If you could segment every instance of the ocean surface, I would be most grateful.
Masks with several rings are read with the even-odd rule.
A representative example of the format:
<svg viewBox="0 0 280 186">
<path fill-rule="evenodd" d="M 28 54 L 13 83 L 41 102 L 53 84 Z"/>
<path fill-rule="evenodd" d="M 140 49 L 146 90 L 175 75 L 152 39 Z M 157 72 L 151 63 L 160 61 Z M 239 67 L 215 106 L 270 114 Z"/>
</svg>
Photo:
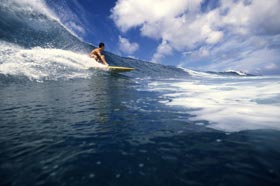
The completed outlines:
<svg viewBox="0 0 280 186">
<path fill-rule="evenodd" d="M 112 65 L 133 67 L 137 70 L 128 73 L 118 74 L 109 72 L 103 65 L 97 63 L 86 54 L 94 47 L 82 41 L 67 29 L 51 12 L 44 3 L 12 0 L 4 0 L 0 5 L 0 178 L 0 186 L 30 186 L 34 185 L 53 186 L 75 186 L 79 185 L 96 186 L 130 186 L 135 185 L 144 186 L 219 185 L 223 186 L 248 185 L 261 186 L 280 185 L 280 76 L 256 76 L 233 71 L 227 72 L 201 72 L 146 62 L 129 58 L 124 58 L 108 52 L 105 53 L 107 61 Z"/>
</svg>

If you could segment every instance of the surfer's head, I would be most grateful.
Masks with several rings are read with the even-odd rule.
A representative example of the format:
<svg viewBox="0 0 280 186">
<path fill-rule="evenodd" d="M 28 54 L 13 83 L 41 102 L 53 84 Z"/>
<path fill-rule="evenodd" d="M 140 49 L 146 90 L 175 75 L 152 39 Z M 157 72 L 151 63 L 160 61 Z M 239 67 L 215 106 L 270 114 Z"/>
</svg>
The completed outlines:
<svg viewBox="0 0 280 186">
<path fill-rule="evenodd" d="M 99 43 L 99 48 L 105 49 L 103 48 L 105 48 L 105 44 L 102 42 Z"/>
</svg>

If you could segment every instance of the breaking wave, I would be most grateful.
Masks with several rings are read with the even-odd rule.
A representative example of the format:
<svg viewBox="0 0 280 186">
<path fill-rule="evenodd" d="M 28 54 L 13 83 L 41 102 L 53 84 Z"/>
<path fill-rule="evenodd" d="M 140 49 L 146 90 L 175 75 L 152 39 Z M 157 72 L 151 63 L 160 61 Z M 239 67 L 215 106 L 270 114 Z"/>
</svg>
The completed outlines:
<svg viewBox="0 0 280 186">
<path fill-rule="evenodd" d="M 3 0 L 0 5 L 0 16 L 4 18 L 0 20 L 0 51 L 1 55 L 0 62 L 0 76 L 4 79 L 23 77 L 30 80 L 54 80 L 80 78 L 89 78 L 92 74 L 92 70 L 88 70 L 89 67 L 105 69 L 103 65 L 97 63 L 86 55 L 95 47 L 83 41 L 63 25 L 56 16 L 43 1 L 28 0 Z M 189 75 L 193 76 L 210 75 L 214 73 L 204 73 L 168 66 L 161 65 L 134 59 L 121 57 L 105 51 L 106 58 L 110 65 L 125 66 L 137 68 L 130 75 L 136 77 L 148 77 L 153 78 L 157 77 L 166 78 L 184 78 Z M 245 75 L 235 72 L 221 73 L 224 75 Z M 217 73 L 213 75 L 222 75 Z"/>
</svg>

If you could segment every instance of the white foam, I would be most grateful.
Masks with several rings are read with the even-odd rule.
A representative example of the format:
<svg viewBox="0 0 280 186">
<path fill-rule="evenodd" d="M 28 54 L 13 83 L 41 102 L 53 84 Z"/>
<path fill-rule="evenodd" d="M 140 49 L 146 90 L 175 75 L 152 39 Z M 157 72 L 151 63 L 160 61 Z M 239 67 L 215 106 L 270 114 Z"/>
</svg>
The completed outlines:
<svg viewBox="0 0 280 186">
<path fill-rule="evenodd" d="M 1 56 L 0 61 L 0 73 L 2 74 L 16 76 L 24 76 L 32 80 L 41 80 L 48 79 L 55 80 L 60 79 L 87 78 L 91 76 L 90 71 L 87 70 L 90 68 L 98 68 L 103 70 L 107 70 L 106 66 L 96 62 L 94 59 L 88 57 L 88 55 L 84 54 L 77 53 L 60 49 L 53 49 L 49 48 L 47 49 L 38 47 L 30 49 L 25 49 L 20 47 L 20 46 L 5 42 L 0 41 L 0 52 Z"/>
<path fill-rule="evenodd" d="M 235 73 L 241 76 L 246 76 L 247 74 L 245 72 L 233 70 L 228 70 L 224 71 L 227 72 L 232 73 L 230 72 Z"/>
<path fill-rule="evenodd" d="M 195 71 L 193 70 L 180 67 L 178 68 L 180 68 L 189 74 L 194 77 L 201 77 L 216 78 L 221 78 L 221 76 L 214 74 L 207 73 L 203 72 Z"/>
<path fill-rule="evenodd" d="M 194 109 L 190 112 L 196 116 L 191 119 L 194 120 L 206 120 L 210 122 L 209 127 L 219 130 L 231 132 L 244 130 L 265 129 L 275 129 L 280 130 L 280 100 L 276 99 L 280 97 L 280 77 L 270 78 L 258 77 L 256 78 L 240 78 L 240 82 L 236 80 L 232 81 L 232 79 L 227 82 L 216 81 L 216 84 L 212 79 L 211 83 L 207 82 L 205 78 L 200 81 L 190 81 L 174 83 L 162 82 L 150 83 L 149 85 L 152 90 L 163 91 L 163 87 L 168 87 L 168 90 L 173 89 L 172 93 L 164 94 L 172 100 L 167 102 L 164 101 L 161 103 L 172 106 L 181 106 Z"/>
</svg>

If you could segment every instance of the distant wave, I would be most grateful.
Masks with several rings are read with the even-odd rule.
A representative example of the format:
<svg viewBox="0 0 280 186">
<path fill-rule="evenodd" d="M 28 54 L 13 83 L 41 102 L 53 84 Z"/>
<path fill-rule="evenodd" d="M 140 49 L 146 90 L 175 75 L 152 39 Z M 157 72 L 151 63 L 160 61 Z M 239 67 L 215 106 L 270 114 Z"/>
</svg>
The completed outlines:
<svg viewBox="0 0 280 186">
<path fill-rule="evenodd" d="M 218 72 L 208 71 L 207 72 L 195 71 L 190 69 L 180 68 L 182 69 L 186 72 L 193 77 L 197 77 L 214 78 L 222 78 L 226 76 L 241 77 L 255 76 L 257 75 L 249 74 L 244 72 L 231 70 L 226 71 L 222 72 Z"/>
<path fill-rule="evenodd" d="M 257 75 L 250 74 L 245 72 L 232 70 L 226 70 L 228 71 L 220 72 L 216 72 L 208 71 L 207 73 L 220 75 L 231 76 L 255 76 Z"/>
</svg>

